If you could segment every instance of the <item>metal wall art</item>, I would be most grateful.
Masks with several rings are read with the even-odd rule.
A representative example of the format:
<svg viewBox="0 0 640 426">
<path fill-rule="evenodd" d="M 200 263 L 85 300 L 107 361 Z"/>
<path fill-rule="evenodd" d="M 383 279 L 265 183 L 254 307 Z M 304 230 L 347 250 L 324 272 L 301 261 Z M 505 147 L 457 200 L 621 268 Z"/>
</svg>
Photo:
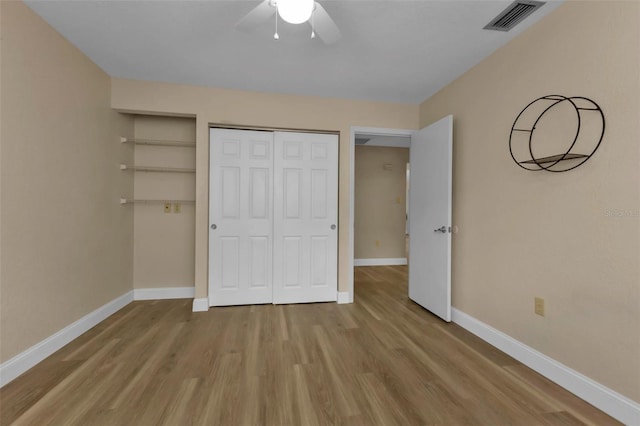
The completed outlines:
<svg viewBox="0 0 640 426">
<path fill-rule="evenodd" d="M 585 163 L 595 153 L 603 139 L 605 128 L 605 119 L 601 108 L 592 100 L 585 97 L 567 97 L 560 95 L 547 95 L 534 100 L 519 113 L 512 126 L 509 141 L 510 153 L 517 165 L 526 170 L 538 171 L 561 172 L 571 170 Z"/>
</svg>

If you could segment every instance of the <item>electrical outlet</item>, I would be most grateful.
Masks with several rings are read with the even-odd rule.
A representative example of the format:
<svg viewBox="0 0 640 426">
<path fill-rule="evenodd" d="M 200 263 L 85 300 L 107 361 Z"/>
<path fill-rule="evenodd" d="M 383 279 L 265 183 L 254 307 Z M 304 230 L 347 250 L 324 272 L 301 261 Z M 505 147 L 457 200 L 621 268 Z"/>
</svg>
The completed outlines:
<svg viewBox="0 0 640 426">
<path fill-rule="evenodd" d="M 181 213 L 181 204 L 179 203 L 175 203 L 174 206 L 174 213 Z"/>
<path fill-rule="evenodd" d="M 168 203 L 168 202 L 164 204 L 164 212 L 167 213 L 171 213 L 171 203 Z"/>
<path fill-rule="evenodd" d="M 545 316 L 545 307 L 544 303 L 545 303 L 543 298 L 535 297 L 534 302 L 534 310 L 535 314 L 542 316 Z"/>
</svg>

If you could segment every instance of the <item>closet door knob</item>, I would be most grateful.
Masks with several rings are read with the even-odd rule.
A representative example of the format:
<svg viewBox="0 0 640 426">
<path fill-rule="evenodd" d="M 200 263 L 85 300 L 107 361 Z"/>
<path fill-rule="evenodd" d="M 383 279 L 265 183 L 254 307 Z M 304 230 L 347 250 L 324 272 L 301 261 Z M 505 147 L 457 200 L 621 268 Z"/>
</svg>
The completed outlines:
<svg viewBox="0 0 640 426">
<path fill-rule="evenodd" d="M 330 228 L 333 230 L 337 229 L 336 228 L 336 225 L 334 224 L 332 224 Z"/>
<path fill-rule="evenodd" d="M 217 229 L 217 225 L 216 224 L 212 224 L 211 227 L 212 230 L 216 230 Z"/>
</svg>

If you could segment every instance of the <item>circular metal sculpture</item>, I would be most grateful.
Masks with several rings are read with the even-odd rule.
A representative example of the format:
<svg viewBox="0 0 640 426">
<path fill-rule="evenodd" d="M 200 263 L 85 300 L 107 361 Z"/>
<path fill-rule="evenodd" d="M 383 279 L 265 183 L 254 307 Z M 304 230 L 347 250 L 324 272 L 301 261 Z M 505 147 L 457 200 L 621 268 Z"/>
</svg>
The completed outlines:
<svg viewBox="0 0 640 426">
<path fill-rule="evenodd" d="M 571 170 L 585 163 L 597 150 L 603 138 L 605 129 L 605 120 L 602 110 L 593 100 L 583 97 L 567 97 L 560 95 L 547 95 L 532 101 L 518 114 L 512 126 L 509 141 L 510 154 L 518 166 L 527 170 L 538 171 L 562 172 Z"/>
</svg>

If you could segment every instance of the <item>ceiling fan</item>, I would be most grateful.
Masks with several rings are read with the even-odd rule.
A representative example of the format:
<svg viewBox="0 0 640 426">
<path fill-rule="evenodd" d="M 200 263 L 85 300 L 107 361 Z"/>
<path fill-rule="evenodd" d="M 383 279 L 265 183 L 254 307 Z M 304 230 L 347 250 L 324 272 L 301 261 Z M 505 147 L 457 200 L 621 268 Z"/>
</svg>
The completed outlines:
<svg viewBox="0 0 640 426">
<path fill-rule="evenodd" d="M 267 21 L 277 13 L 283 20 L 292 24 L 301 24 L 307 22 L 311 25 L 311 36 L 313 39 L 316 35 L 326 44 L 333 44 L 341 38 L 341 33 L 333 20 L 329 15 L 321 4 L 314 0 L 263 0 L 260 4 L 253 9 L 236 24 L 236 28 L 241 31 L 250 32 L 263 23 Z M 274 36 L 276 40 L 279 38 L 277 31 L 277 16 L 276 19 L 276 32 Z"/>
</svg>

